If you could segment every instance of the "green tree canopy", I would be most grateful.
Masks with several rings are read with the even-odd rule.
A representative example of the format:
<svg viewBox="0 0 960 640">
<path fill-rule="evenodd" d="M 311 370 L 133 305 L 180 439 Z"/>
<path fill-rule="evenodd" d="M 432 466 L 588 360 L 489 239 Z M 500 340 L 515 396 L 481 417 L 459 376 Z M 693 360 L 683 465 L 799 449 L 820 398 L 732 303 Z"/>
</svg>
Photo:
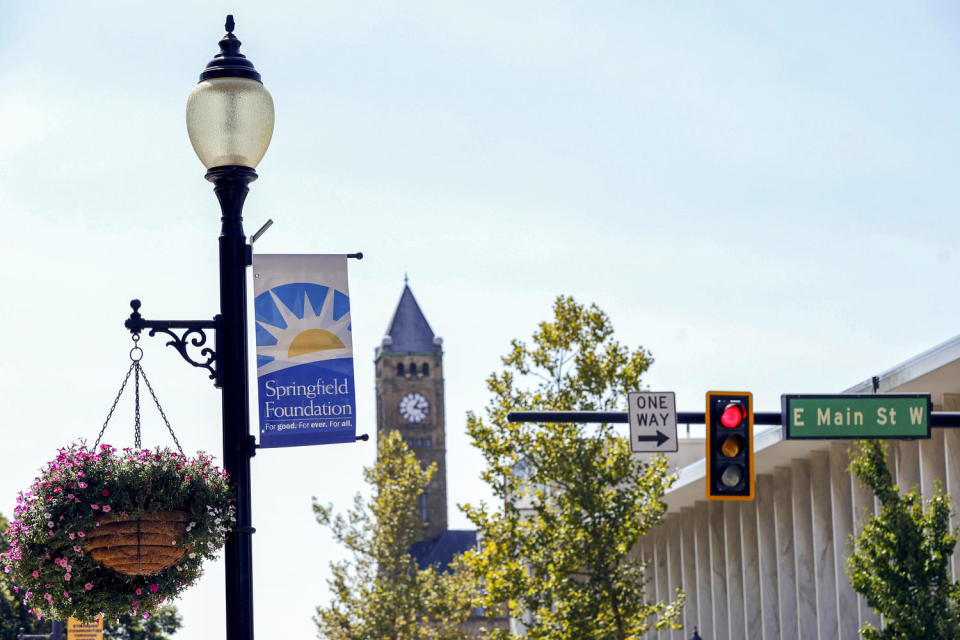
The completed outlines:
<svg viewBox="0 0 960 640">
<path fill-rule="evenodd" d="M 866 640 L 951 640 L 960 637 L 960 584 L 949 579 L 949 561 L 958 538 L 949 531 L 950 500 L 939 485 L 934 496 L 927 502 L 915 491 L 902 494 L 894 483 L 886 462 L 886 444 L 880 440 L 859 441 L 852 453 L 850 468 L 864 484 L 874 492 L 881 505 L 880 514 L 869 519 L 855 538 L 853 551 L 848 559 L 847 570 L 853 589 L 864 596 L 868 604 L 884 616 L 882 631 L 868 624 L 859 631 Z"/>
<path fill-rule="evenodd" d="M 473 599 L 473 584 L 469 574 L 462 572 L 441 572 L 439 567 L 419 568 L 408 550 L 421 536 L 424 527 L 416 507 L 418 498 L 436 472 L 435 464 L 424 470 L 395 430 L 380 441 L 377 464 L 364 470 L 364 478 L 373 490 L 373 497 L 366 503 L 358 494 L 352 509 L 345 515 L 333 515 L 332 506 L 321 506 L 314 497 L 313 509 L 320 524 L 330 528 L 336 540 L 350 552 L 352 559 L 331 564 L 332 576 L 329 583 L 333 596 L 329 605 L 317 607 L 315 621 L 320 637 L 336 640 L 461 640 L 470 636 L 459 627 L 469 616 Z"/>
<path fill-rule="evenodd" d="M 552 321 L 541 323 L 530 344 L 514 339 L 510 352 L 502 359 L 505 368 L 489 377 L 487 383 L 492 396 L 484 418 L 469 413 L 467 430 L 487 463 L 482 476 L 499 500 L 497 507 L 464 505 L 463 510 L 480 531 L 481 551 L 467 555 L 466 562 L 483 579 L 483 604 L 490 610 L 505 602 L 512 618 L 524 620 L 529 638 L 547 640 L 623 640 L 640 637 L 651 628 L 675 627 L 684 598 L 681 592 L 672 604 L 646 602 L 644 564 L 631 553 L 640 538 L 663 518 L 666 508 L 661 498 L 672 482 L 663 455 L 645 463 L 631 454 L 629 444 L 611 425 L 508 423 L 507 413 L 512 410 L 626 410 L 626 392 L 641 389 L 641 378 L 653 359 L 642 347 L 632 351 L 616 341 L 609 317 L 595 305 L 583 306 L 570 297 L 557 297 Z M 499 632 L 493 637 L 510 638 L 509 632 Z"/>
<path fill-rule="evenodd" d="M 167 640 L 182 627 L 182 619 L 176 608 L 171 605 L 162 605 L 155 613 L 145 620 L 142 616 L 123 615 L 117 620 L 104 620 L 104 638 L 108 640 Z"/>
</svg>

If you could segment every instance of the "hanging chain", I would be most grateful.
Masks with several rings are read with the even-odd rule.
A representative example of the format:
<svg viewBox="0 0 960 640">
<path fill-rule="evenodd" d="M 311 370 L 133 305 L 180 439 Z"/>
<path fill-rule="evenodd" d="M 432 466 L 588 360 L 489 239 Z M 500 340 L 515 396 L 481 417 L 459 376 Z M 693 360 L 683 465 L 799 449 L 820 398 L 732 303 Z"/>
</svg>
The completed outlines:
<svg viewBox="0 0 960 640">
<path fill-rule="evenodd" d="M 182 448 L 169 422 L 147 377 L 144 371 L 141 370 L 144 381 L 165 424 L 181 455 L 184 455 Z"/>
<path fill-rule="evenodd" d="M 94 450 L 98 446 L 132 373 L 134 373 L 134 448 L 141 449 L 140 383 L 141 375 L 152 398 L 180 454 L 184 455 L 183 450 L 165 414 L 140 362 L 143 357 L 143 350 L 138 346 L 139 334 L 132 335 L 134 345 L 130 352 L 131 364 L 120 387 L 94 445 Z"/>
<path fill-rule="evenodd" d="M 134 388 L 135 394 L 135 404 L 134 413 L 135 417 L 134 432 L 134 448 L 139 450 L 141 447 L 141 431 L 140 408 L 140 375 L 142 370 L 138 360 L 134 364 L 135 370 L 134 374 L 135 380 L 135 384 Z"/>
<path fill-rule="evenodd" d="M 118 393 L 111 407 L 104 423 L 100 431 L 93 448 L 96 449 L 105 431 L 128 381 L 131 374 L 138 362 L 132 362 L 128 370 Z"/>
</svg>

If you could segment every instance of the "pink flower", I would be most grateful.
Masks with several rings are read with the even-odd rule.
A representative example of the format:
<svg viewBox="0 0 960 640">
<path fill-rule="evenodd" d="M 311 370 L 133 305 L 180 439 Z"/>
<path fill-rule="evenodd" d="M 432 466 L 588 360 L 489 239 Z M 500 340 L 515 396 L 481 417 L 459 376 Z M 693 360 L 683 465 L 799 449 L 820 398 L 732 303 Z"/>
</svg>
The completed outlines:
<svg viewBox="0 0 960 640">
<path fill-rule="evenodd" d="M 142 594 L 142 590 L 141 588 L 137 588 L 135 591 L 136 595 L 138 595 L 138 596 Z"/>
<path fill-rule="evenodd" d="M 95 504 L 91 504 L 91 509 L 96 510 L 100 509 L 99 508 L 99 505 Z"/>
<path fill-rule="evenodd" d="M 82 550 L 80 546 L 76 545 L 73 546 L 74 551 L 78 553 Z"/>
<path fill-rule="evenodd" d="M 65 581 L 70 581 L 71 577 L 71 575 L 69 572 L 67 573 L 64 575 Z"/>
<path fill-rule="evenodd" d="M 151 615 L 147 612 L 146 612 L 142 614 L 143 619 L 148 619 L 150 616 Z"/>
<path fill-rule="evenodd" d="M 150 590 L 153 592 L 157 592 L 158 590 L 158 586 L 155 584 L 151 584 L 150 586 Z"/>
<path fill-rule="evenodd" d="M 78 536 L 82 538 L 85 537 L 85 533 L 82 531 L 81 531 L 77 533 L 77 537 Z"/>
<path fill-rule="evenodd" d="M 75 539 L 75 534 L 73 533 L 69 533 L 69 539 L 71 540 Z"/>
<path fill-rule="evenodd" d="M 78 483 L 78 487 L 82 489 L 85 488 L 87 488 L 87 483 L 81 481 L 81 482 Z"/>
<path fill-rule="evenodd" d="M 87 591 L 92 590 L 93 586 L 92 583 L 89 582 L 84 585 L 84 590 Z"/>
<path fill-rule="evenodd" d="M 109 512 L 111 511 L 111 507 L 109 505 L 105 505 L 102 507 L 102 511 L 105 512 Z"/>
<path fill-rule="evenodd" d="M 35 571 L 32 572 L 32 576 L 35 578 L 38 578 L 39 576 L 39 572 L 35 570 Z"/>
</svg>

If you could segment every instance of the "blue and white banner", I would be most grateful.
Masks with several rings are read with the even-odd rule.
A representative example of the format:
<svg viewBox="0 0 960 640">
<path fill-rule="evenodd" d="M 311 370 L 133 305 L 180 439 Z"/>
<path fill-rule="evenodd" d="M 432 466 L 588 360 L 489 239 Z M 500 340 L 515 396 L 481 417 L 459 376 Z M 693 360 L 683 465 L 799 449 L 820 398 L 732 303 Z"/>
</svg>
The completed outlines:
<svg viewBox="0 0 960 640">
<path fill-rule="evenodd" d="M 260 429 L 260 446 L 265 448 L 353 442 L 356 434 L 353 356 L 349 294 L 347 280 L 347 256 L 342 255 L 255 255 L 253 260 Z"/>
</svg>

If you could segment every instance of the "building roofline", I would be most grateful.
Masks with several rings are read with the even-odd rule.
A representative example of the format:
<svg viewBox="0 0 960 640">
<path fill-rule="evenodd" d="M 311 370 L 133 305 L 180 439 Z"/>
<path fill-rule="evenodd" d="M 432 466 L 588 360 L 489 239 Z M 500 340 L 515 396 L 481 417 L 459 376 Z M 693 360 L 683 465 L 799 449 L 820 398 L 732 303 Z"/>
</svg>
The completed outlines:
<svg viewBox="0 0 960 640">
<path fill-rule="evenodd" d="M 877 376 L 879 384 L 877 391 L 882 393 L 901 386 L 950 363 L 960 359 L 960 334 L 882 372 Z M 872 377 L 847 389 L 842 393 L 873 393 L 873 383 Z"/>
</svg>

